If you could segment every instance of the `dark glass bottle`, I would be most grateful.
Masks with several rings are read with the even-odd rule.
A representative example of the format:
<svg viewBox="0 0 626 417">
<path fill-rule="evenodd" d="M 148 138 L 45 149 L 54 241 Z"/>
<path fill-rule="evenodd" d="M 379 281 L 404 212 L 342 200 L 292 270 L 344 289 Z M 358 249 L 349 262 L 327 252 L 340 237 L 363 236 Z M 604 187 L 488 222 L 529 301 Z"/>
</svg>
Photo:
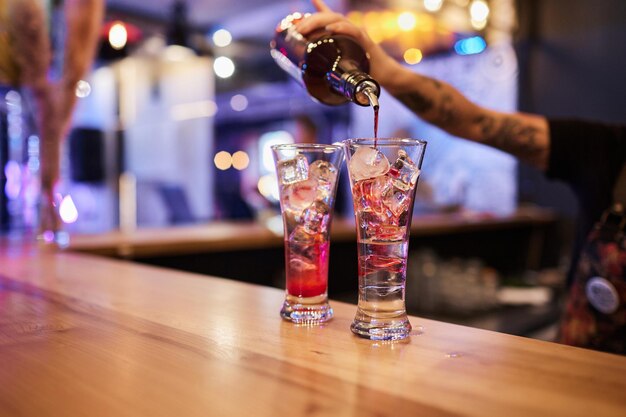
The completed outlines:
<svg viewBox="0 0 626 417">
<path fill-rule="evenodd" d="M 302 14 L 296 13 L 285 17 L 277 27 L 275 36 L 271 43 L 271 54 L 280 67 L 301 83 L 307 90 L 312 97 L 325 104 L 338 105 L 350 101 L 363 106 L 372 106 L 378 109 L 378 99 L 380 92 L 380 88 L 377 82 L 369 76 L 369 57 L 360 45 L 351 37 L 335 34 L 322 30 L 315 31 L 307 37 L 297 32 L 294 24 L 302 18 Z"/>
</svg>

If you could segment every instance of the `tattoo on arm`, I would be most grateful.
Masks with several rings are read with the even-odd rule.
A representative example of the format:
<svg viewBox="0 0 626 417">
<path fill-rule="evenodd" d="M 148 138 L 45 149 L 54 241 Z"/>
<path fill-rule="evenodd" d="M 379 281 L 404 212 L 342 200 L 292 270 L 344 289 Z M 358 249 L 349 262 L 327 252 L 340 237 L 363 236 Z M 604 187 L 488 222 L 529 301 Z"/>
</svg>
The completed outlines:
<svg viewBox="0 0 626 417">
<path fill-rule="evenodd" d="M 419 114 L 425 113 L 433 108 L 433 101 L 428 97 L 417 92 L 411 92 L 398 95 L 397 98 L 405 105 L 411 110 Z"/>
<path fill-rule="evenodd" d="M 452 95 L 444 92 L 441 96 L 441 101 L 439 107 L 439 119 L 437 122 L 438 125 L 444 128 L 451 127 L 451 125 L 457 121 L 457 117 L 454 110 L 453 99 Z"/>
<path fill-rule="evenodd" d="M 415 76 L 413 88 L 394 94 L 405 106 L 428 122 L 433 124 L 454 135 L 477 141 L 498 148 L 542 169 L 547 167 L 550 150 L 549 145 L 548 127 L 546 121 L 539 116 L 527 114 L 507 114 L 487 110 L 469 101 L 455 89 L 443 82 L 425 77 Z"/>
<path fill-rule="evenodd" d="M 494 118 L 486 115 L 479 115 L 474 121 L 479 127 L 481 133 L 481 137 L 479 138 L 479 142 L 486 142 L 488 138 L 492 137 L 494 130 L 495 122 Z"/>
<path fill-rule="evenodd" d="M 453 97 L 451 93 L 443 89 L 443 84 L 436 79 L 429 79 L 437 93 L 428 95 L 415 91 L 398 95 L 397 98 L 411 110 L 416 113 L 422 116 L 431 110 L 437 110 L 430 119 L 431 122 L 445 129 L 451 125 L 457 119 L 453 103 Z"/>
<path fill-rule="evenodd" d="M 479 126 L 482 136 L 480 141 L 508 152 L 520 158 L 532 163 L 536 163 L 543 154 L 545 150 L 539 146 L 537 138 L 540 129 L 514 117 L 509 116 L 505 117 L 498 123 L 494 117 L 482 114 L 473 121 Z"/>
</svg>

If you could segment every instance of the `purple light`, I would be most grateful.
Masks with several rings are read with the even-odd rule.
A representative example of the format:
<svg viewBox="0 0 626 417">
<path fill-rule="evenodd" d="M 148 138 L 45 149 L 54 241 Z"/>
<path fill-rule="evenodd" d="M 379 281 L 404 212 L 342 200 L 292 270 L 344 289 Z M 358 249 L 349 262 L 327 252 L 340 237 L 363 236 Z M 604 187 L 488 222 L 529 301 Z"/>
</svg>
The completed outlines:
<svg viewBox="0 0 626 417">
<path fill-rule="evenodd" d="M 52 243 L 54 240 L 54 232 L 49 230 L 48 231 L 44 231 L 42 235 L 44 242 L 48 243 Z"/>
<path fill-rule="evenodd" d="M 15 161 L 9 161 L 5 166 L 4 170 L 7 181 L 5 187 L 5 193 L 8 198 L 12 200 L 18 198 L 21 190 L 21 170 L 19 164 Z"/>
</svg>

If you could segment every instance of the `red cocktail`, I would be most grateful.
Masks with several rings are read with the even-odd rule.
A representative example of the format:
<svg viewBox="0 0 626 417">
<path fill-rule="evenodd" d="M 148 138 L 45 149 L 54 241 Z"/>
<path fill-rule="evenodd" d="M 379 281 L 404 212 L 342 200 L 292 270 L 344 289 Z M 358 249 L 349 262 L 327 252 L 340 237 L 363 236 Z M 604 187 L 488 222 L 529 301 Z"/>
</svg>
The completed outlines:
<svg viewBox="0 0 626 417">
<path fill-rule="evenodd" d="M 328 303 L 327 289 L 328 285 L 329 233 L 337 183 L 338 169 L 343 159 L 343 151 L 340 146 L 332 145 L 301 144 L 297 145 L 277 145 L 272 147 L 276 165 L 285 235 L 286 297 L 280 315 L 287 320 L 298 323 L 324 322 L 332 318 L 333 312 Z"/>
</svg>

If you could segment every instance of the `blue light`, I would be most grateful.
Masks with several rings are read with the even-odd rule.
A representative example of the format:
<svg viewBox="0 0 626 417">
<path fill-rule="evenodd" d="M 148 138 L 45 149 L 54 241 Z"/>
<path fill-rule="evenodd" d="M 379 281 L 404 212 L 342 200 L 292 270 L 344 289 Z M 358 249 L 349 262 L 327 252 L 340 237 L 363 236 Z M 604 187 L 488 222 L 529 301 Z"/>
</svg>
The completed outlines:
<svg viewBox="0 0 626 417">
<path fill-rule="evenodd" d="M 480 53 L 484 51 L 486 47 L 486 42 L 482 37 L 478 36 L 472 37 L 460 40 L 455 43 L 454 48 L 457 54 L 462 55 L 467 55 L 476 54 Z"/>
</svg>

